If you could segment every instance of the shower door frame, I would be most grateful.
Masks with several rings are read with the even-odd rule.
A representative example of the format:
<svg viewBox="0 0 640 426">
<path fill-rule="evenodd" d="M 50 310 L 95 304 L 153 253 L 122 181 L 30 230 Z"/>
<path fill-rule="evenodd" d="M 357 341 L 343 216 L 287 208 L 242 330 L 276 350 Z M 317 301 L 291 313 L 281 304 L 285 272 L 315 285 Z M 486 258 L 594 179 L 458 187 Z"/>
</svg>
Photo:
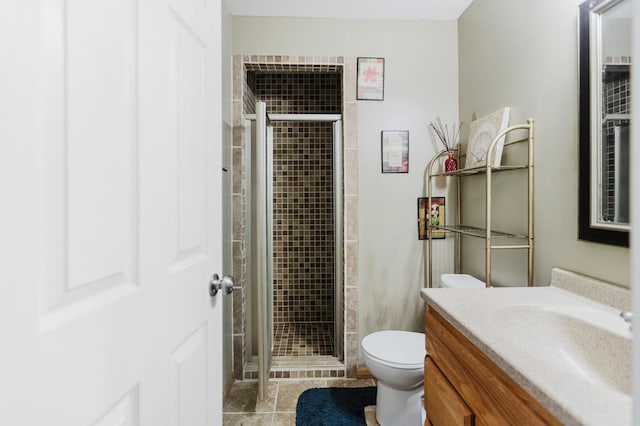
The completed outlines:
<svg viewBox="0 0 640 426">
<path fill-rule="evenodd" d="M 333 189 L 334 211 L 334 331 L 333 335 L 334 341 L 334 354 L 340 361 L 344 362 L 345 357 L 344 352 L 344 318 L 345 314 L 344 297 L 344 262 L 343 255 L 346 249 L 343 226 L 345 222 L 343 204 L 344 200 L 343 187 L 343 177 L 344 173 L 343 166 L 343 149 L 342 118 L 340 114 L 338 119 L 333 122 L 333 131 L 332 135 L 333 141 Z"/>
<path fill-rule="evenodd" d="M 332 122 L 332 145 L 333 157 L 332 172 L 333 176 L 334 232 L 334 256 L 333 313 L 334 327 L 333 334 L 334 348 L 333 355 L 343 363 L 345 358 L 344 349 L 344 258 L 345 242 L 344 238 L 343 149 L 342 114 L 270 114 L 266 113 L 264 102 L 256 101 L 256 114 L 244 114 L 245 122 L 256 121 L 256 133 L 260 132 L 259 122 L 265 119 L 260 117 L 264 114 L 268 123 L 279 121 L 314 122 Z M 258 379 L 259 383 L 258 393 L 261 400 L 265 399 L 273 348 L 273 318 L 269 321 L 257 321 L 264 326 L 258 328 Z M 273 176 L 272 160 L 273 137 L 271 143 L 267 142 L 266 151 L 260 154 L 260 146 L 255 154 L 257 158 L 256 164 L 266 160 L 267 164 L 260 164 L 256 173 L 261 174 L 261 170 L 266 170 L 266 184 L 262 191 L 267 190 L 267 194 L 272 194 Z M 265 276 L 273 281 L 273 253 L 272 248 L 273 242 L 272 227 L 267 225 L 266 232 L 267 238 L 263 244 L 259 239 L 257 245 L 267 245 L 263 248 L 257 247 L 261 252 L 266 248 L 269 258 L 265 259 L 268 271 Z M 260 319 L 266 311 L 273 314 L 273 284 L 270 285 L 271 294 L 268 298 L 271 304 L 270 308 L 263 307 L 262 303 L 258 303 L 258 314 Z M 268 337 L 269 322 L 271 331 L 269 340 L 271 347 L 271 351 L 268 356 L 259 349 L 264 346 L 263 338 Z M 272 200 L 266 199 L 264 203 L 266 208 L 272 210 Z M 273 220 L 272 212 L 268 211 L 266 215 L 267 220 Z M 260 212 L 260 207 L 256 206 L 256 213 L 263 217 Z M 246 130 L 252 127 L 245 125 Z M 258 193 L 259 200 L 263 197 Z M 262 189 L 262 184 L 257 186 Z"/>
<path fill-rule="evenodd" d="M 255 127 L 256 131 L 255 144 L 255 167 L 256 179 L 254 180 L 257 193 L 254 199 L 256 200 L 255 213 L 257 217 L 255 233 L 256 239 L 256 278 L 258 326 L 257 334 L 258 366 L 258 397 L 263 402 L 268 396 L 268 382 L 272 359 L 274 339 L 273 314 L 273 129 L 264 102 L 256 102 Z"/>
</svg>

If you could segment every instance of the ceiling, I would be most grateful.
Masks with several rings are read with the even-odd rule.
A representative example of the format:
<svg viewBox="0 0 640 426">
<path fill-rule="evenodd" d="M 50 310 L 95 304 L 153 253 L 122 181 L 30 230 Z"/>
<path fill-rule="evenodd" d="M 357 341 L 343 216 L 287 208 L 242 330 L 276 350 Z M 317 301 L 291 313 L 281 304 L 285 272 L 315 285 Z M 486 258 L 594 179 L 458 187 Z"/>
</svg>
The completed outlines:
<svg viewBox="0 0 640 426">
<path fill-rule="evenodd" d="M 473 0 L 225 0 L 232 15 L 237 16 L 305 17 L 316 18 L 361 19 L 429 19 L 442 20 L 457 19 Z"/>
</svg>

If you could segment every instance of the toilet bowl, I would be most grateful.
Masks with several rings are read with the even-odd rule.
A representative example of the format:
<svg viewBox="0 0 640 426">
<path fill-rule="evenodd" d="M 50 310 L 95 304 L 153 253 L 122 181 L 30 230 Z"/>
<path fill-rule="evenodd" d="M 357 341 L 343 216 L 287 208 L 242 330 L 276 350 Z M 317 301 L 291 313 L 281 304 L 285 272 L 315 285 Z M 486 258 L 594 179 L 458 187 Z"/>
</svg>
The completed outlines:
<svg viewBox="0 0 640 426">
<path fill-rule="evenodd" d="M 422 398 L 423 393 L 425 345 L 425 335 L 421 333 L 393 330 L 387 330 L 372 333 L 366 336 L 362 341 L 365 364 L 371 373 L 378 381 L 377 386 L 376 416 L 378 423 L 382 426 L 416 426 L 424 424 L 424 414 Z M 485 288 L 485 283 L 467 274 L 441 274 L 442 288 Z"/>
<path fill-rule="evenodd" d="M 423 421 L 423 407 L 422 398 L 423 392 L 425 345 L 425 337 L 423 333 L 394 330 L 386 330 L 372 333 L 366 336 L 362 341 L 365 364 L 371 373 L 377 380 L 376 419 L 381 426 L 404 426 L 421 425 Z"/>
</svg>

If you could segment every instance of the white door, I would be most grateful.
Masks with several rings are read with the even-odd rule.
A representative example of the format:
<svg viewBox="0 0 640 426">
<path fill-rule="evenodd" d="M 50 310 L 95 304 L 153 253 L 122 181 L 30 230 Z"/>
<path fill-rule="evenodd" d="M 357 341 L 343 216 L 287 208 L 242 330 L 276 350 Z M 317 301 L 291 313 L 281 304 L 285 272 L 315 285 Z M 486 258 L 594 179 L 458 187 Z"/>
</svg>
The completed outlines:
<svg viewBox="0 0 640 426">
<path fill-rule="evenodd" d="M 0 260 L 0 425 L 221 425 L 222 296 L 208 297 L 208 277 L 221 266 L 220 4 L 218 0 L 35 0 L 6 2 L 0 18 Z"/>
</svg>

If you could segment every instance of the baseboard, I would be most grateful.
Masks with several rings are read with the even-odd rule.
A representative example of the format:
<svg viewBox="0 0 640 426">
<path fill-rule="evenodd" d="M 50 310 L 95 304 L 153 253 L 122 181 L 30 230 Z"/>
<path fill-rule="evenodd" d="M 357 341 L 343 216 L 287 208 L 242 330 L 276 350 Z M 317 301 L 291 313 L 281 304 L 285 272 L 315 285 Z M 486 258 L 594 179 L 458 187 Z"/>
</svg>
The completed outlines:
<svg viewBox="0 0 640 426">
<path fill-rule="evenodd" d="M 235 381 L 234 373 L 232 371 L 231 373 L 223 388 L 223 402 L 226 401 L 226 400 Z"/>
<path fill-rule="evenodd" d="M 372 379 L 373 377 L 367 367 L 358 367 L 356 373 L 356 377 L 359 379 Z"/>
</svg>

